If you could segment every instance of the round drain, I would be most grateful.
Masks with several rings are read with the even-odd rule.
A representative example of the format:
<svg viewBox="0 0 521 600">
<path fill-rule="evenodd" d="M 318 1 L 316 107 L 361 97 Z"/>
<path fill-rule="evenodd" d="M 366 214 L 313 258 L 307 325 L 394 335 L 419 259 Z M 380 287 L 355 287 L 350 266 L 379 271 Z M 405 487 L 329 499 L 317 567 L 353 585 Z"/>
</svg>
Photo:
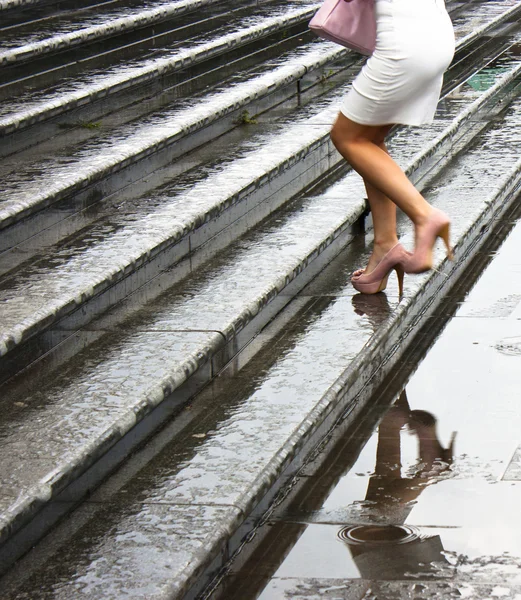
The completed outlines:
<svg viewBox="0 0 521 600">
<path fill-rule="evenodd" d="M 341 540 L 349 544 L 358 545 L 380 545 L 405 544 L 420 539 L 419 532 L 414 528 L 407 526 L 383 526 L 371 525 L 369 526 L 356 526 L 346 527 L 341 530 L 338 535 Z"/>
</svg>

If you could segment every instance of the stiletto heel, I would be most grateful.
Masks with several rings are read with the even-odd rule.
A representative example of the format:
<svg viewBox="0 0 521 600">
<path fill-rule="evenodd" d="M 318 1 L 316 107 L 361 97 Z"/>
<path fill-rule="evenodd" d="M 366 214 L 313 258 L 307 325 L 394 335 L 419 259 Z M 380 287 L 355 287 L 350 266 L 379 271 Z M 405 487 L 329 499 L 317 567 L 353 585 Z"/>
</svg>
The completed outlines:
<svg viewBox="0 0 521 600">
<path fill-rule="evenodd" d="M 450 261 L 454 261 L 454 257 L 452 249 L 450 245 L 450 223 L 441 228 L 439 232 L 439 236 L 443 239 L 446 249 L 447 257 Z"/>
<path fill-rule="evenodd" d="M 453 261 L 453 254 L 450 245 L 450 221 L 447 215 L 438 209 L 432 209 L 432 212 L 427 223 L 425 224 L 421 233 L 416 235 L 416 243 L 414 252 L 404 264 L 406 273 L 422 273 L 431 269 L 433 265 L 433 250 L 437 237 L 443 238 L 447 251 L 447 257 Z"/>
<path fill-rule="evenodd" d="M 404 270 L 402 266 L 400 265 L 396 265 L 394 269 L 396 273 L 398 281 L 399 295 L 400 299 L 403 295 L 404 275 Z"/>
<path fill-rule="evenodd" d="M 354 273 L 351 279 L 353 287 L 358 291 L 364 294 L 375 294 L 386 289 L 389 275 L 392 270 L 396 271 L 399 285 L 400 297 L 403 293 L 403 287 L 404 265 L 405 261 L 409 259 L 411 255 L 398 243 L 387 253 L 373 271 L 366 275 L 364 270 L 359 270 Z"/>
</svg>

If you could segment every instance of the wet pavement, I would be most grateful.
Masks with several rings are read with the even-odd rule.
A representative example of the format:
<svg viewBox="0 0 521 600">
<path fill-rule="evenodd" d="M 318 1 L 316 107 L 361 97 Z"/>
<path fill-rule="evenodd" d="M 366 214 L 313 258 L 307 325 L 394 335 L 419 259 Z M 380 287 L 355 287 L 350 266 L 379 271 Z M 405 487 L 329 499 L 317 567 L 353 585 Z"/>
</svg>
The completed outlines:
<svg viewBox="0 0 521 600">
<path fill-rule="evenodd" d="M 370 237 L 357 236 L 365 207 L 359 179 L 341 169 L 317 186 L 315 182 L 338 162 L 327 136 L 338 101 L 340 79 L 353 75 L 351 60 L 337 61 L 346 51 L 295 36 L 283 54 L 267 57 L 190 99 L 214 98 L 194 111 L 186 100 L 160 111 L 172 89 L 159 95 L 144 110 L 128 106 L 97 127 L 74 127 L 56 139 L 17 154 L 16 171 L 3 188 L 28 212 L 67 196 L 28 222 L 29 243 L 3 255 L 4 321 L 12 326 L 2 373 L 7 377 L 42 356 L 3 388 L 0 445 L 8 459 L 1 464 L 0 565 L 4 569 L 48 531 L 48 535 L 6 575 L 4 598 L 151 598 L 193 597 L 240 546 L 270 502 L 342 413 L 351 410 L 352 424 L 411 336 L 415 319 L 438 326 L 429 312 L 433 297 L 445 294 L 520 186 L 519 123 L 521 112 L 517 28 L 506 23 L 521 7 L 519 0 L 469 2 L 456 20 L 459 52 L 448 75 L 436 125 L 420 132 L 400 131 L 390 140 L 393 154 L 434 203 L 452 214 L 457 261 L 451 266 L 436 253 L 436 272 L 406 280 L 406 296 L 400 301 L 393 278 L 387 295 L 368 299 L 354 294 L 348 274 L 365 263 Z M 366 593 L 371 580 L 454 583 L 468 565 L 456 562 L 464 549 L 444 531 L 459 528 L 428 513 L 418 521 L 416 506 L 430 493 L 458 481 L 456 465 L 469 469 L 458 451 L 463 423 L 432 438 L 434 408 L 415 402 L 418 392 L 387 391 L 369 420 L 349 437 L 351 458 L 324 484 L 319 456 L 299 476 L 315 488 L 268 522 L 285 540 L 262 568 L 258 592 L 275 572 L 274 586 L 285 587 L 321 585 L 326 598 L 348 579 L 351 593 Z M 169 172 L 170 160 L 198 144 L 203 125 L 208 139 L 236 126 L 238 113 L 245 107 L 260 115 L 258 130 L 243 121 L 243 134 L 180 160 Z M 244 20 L 241 34 L 232 22 L 221 38 L 203 35 L 193 53 L 216 52 L 223 39 L 239 44 L 267 29 Z M 470 493 L 484 499 L 504 449 L 502 437 L 496 456 L 492 452 Z M 304 287 L 349 242 L 344 258 L 333 288 L 321 277 Z M 310 570 L 301 569 L 300 541 L 309 535 L 319 554 Z M 507 324 L 495 350 L 503 356 L 517 356 L 518 345 Z M 492 299 L 499 319 L 508 317 L 517 305 L 515 293 Z M 381 423 L 379 436 L 366 446 L 376 457 L 361 450 L 383 412 L 399 395 L 400 400 Z M 519 471 L 520 451 L 504 469 L 503 481 L 510 481 Z M 327 549 L 332 529 L 350 560 Z M 161 149 L 179 136 L 187 139 L 171 155 Z M 74 191 L 102 180 L 104 173 L 111 176 L 100 190 Z M 11 227 L 2 239 L 22 239 L 23 227 Z M 412 229 L 401 221 L 399 234 L 412 246 Z M 458 557 L 454 566 L 446 556 L 447 538 Z M 125 465 L 92 494 L 95 487 L 123 461 Z M 413 371 L 420 355 L 410 355 L 403 366 Z M 276 16 L 273 30 L 286 32 L 286 25 Z M 415 587 L 413 593 L 433 593 L 439 588 Z M 48 224 L 70 222 L 49 235 Z M 393 570 L 383 571 L 383 560 L 391 555 Z M 420 551 L 423 565 L 411 558 L 411 549 Z M 274 558 L 288 553 L 289 564 Z M 165 429 L 141 446 L 163 424 Z M 10 174 L 9 160 L 0 171 Z"/>
<path fill-rule="evenodd" d="M 435 332 L 429 331 L 420 337 L 416 351 L 409 354 L 401 369 L 356 431 L 336 432 L 326 450 L 300 472 L 300 487 L 264 528 L 265 540 L 241 569 L 229 576 L 223 595 L 227 600 L 257 598 L 264 600 L 332 598 L 346 600 L 386 600 L 436 598 L 521 599 L 521 467 L 521 412 L 519 408 L 521 373 L 521 221 L 500 248 L 489 256 L 493 260 L 475 286 L 462 301 L 453 296 L 457 310 L 422 362 L 422 346 Z M 382 295 L 380 307 L 375 299 L 366 304 L 361 297 L 355 309 L 383 319 L 386 303 Z"/>
</svg>

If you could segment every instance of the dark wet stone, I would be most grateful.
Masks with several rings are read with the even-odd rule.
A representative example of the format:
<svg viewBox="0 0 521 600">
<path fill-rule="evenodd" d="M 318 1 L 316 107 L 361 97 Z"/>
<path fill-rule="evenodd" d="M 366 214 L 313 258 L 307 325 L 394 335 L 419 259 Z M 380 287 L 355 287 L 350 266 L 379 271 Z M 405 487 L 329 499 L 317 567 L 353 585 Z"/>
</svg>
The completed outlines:
<svg viewBox="0 0 521 600">
<path fill-rule="evenodd" d="M 115 505 L 89 505 L 82 507 L 79 515 L 60 530 L 64 538 L 54 537 L 54 544 L 47 546 L 44 555 L 40 555 L 29 571 L 12 572 L 8 579 L 2 580 L 2 598 L 6 600 L 94 599 L 107 598 L 163 599 L 178 597 L 195 581 L 199 571 L 210 558 L 217 558 L 217 568 L 227 557 L 227 539 L 242 517 L 240 511 L 233 506 L 186 506 L 141 504 L 128 497 Z"/>
<path fill-rule="evenodd" d="M 13 34 L 7 36 L 7 49 L 0 53 L 0 64 L 6 66 L 48 53 L 71 48 L 97 38 L 105 38 L 112 35 L 148 25 L 204 6 L 210 0 L 191 0 L 191 2 L 174 4 L 169 6 L 160 1 L 155 7 L 148 5 L 148 10 L 128 10 L 114 9 L 101 13 L 98 7 L 79 16 L 71 18 L 66 23 L 59 23 L 64 19 L 56 19 L 50 23 L 38 24 L 37 29 L 27 33 L 24 40 L 21 36 L 21 32 L 17 31 Z"/>
</svg>

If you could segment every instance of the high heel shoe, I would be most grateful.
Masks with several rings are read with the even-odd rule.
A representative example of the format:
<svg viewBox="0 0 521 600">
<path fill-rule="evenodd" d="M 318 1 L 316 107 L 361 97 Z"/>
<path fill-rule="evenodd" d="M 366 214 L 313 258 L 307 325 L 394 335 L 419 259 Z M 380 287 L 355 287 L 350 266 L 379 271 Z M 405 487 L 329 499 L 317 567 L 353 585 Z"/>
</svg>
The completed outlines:
<svg viewBox="0 0 521 600">
<path fill-rule="evenodd" d="M 398 279 L 399 291 L 399 295 L 403 296 L 404 263 L 412 256 L 403 247 L 399 242 L 390 250 L 384 256 L 373 271 L 369 274 L 365 274 L 365 270 L 356 271 L 351 278 L 351 283 L 356 290 L 364 294 L 375 294 L 386 289 L 388 278 L 391 271 L 395 269 Z"/>
<path fill-rule="evenodd" d="M 433 474 L 440 473 L 450 468 L 454 458 L 455 441 L 457 433 L 453 431 L 448 448 L 444 448 L 438 439 L 436 430 L 437 420 L 432 413 L 421 410 L 414 410 L 410 412 L 409 425 L 410 431 L 418 436 L 419 448 L 420 469 L 415 476 L 424 476 L 428 473 Z"/>
<path fill-rule="evenodd" d="M 422 273 L 431 269 L 433 265 L 433 250 L 437 237 L 442 238 L 445 244 L 449 260 L 453 260 L 453 255 L 450 243 L 450 219 L 446 214 L 439 210 L 434 208 L 432 213 L 422 231 L 421 235 L 417 234 L 416 238 L 415 251 L 404 264 L 405 273 Z"/>
</svg>

